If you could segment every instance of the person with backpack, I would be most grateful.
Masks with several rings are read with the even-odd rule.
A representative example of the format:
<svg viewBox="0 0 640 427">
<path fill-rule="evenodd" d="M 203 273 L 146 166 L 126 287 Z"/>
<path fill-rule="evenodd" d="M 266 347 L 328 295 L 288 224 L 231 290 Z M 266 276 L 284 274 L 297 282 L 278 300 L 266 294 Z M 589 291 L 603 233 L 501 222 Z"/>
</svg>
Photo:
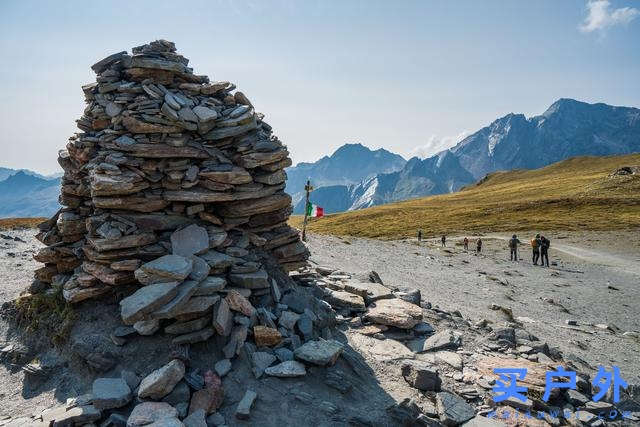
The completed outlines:
<svg viewBox="0 0 640 427">
<path fill-rule="evenodd" d="M 515 233 L 509 241 L 510 255 L 510 260 L 513 261 L 518 261 L 518 253 L 517 249 L 519 244 L 523 243 L 518 239 L 516 234 Z"/>
<path fill-rule="evenodd" d="M 476 244 L 477 255 L 478 254 L 480 254 L 482 249 L 482 245 L 483 243 L 481 239 L 482 238 L 478 238 Z"/>
<path fill-rule="evenodd" d="M 442 247 L 446 247 L 446 236 L 443 234 L 441 237 L 441 239 Z"/>
<path fill-rule="evenodd" d="M 417 234 L 417 238 L 418 242 L 421 242 L 422 238 L 422 231 L 423 230 L 419 229 Z"/>
<path fill-rule="evenodd" d="M 531 240 L 532 252 L 533 250 L 532 260 L 534 265 L 537 265 L 538 260 L 540 256 L 540 249 L 541 243 L 540 238 L 540 234 L 536 234 L 536 236 Z"/>
<path fill-rule="evenodd" d="M 549 263 L 548 250 L 550 246 L 550 240 L 543 236 L 541 236 L 540 241 L 540 256 L 541 266 L 544 266 L 546 260 L 546 266 L 549 267 Z"/>
<path fill-rule="evenodd" d="M 466 237 L 464 237 L 463 242 L 464 250 L 467 251 L 468 251 L 469 241 L 470 240 Z"/>
</svg>

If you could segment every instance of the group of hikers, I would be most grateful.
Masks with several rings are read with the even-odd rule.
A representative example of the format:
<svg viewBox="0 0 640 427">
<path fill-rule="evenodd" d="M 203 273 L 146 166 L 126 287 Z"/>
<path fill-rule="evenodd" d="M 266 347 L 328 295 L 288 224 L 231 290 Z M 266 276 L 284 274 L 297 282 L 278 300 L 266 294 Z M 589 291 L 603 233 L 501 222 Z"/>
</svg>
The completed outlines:
<svg viewBox="0 0 640 427">
<path fill-rule="evenodd" d="M 536 234 L 536 237 L 532 238 L 530 243 L 532 248 L 532 261 L 534 265 L 538 265 L 538 261 L 540 261 L 540 266 L 545 266 L 549 267 L 549 261 L 548 252 L 550 245 L 550 240 L 540 234 Z M 518 246 L 522 244 L 515 233 L 509 241 L 510 255 L 510 259 L 513 261 L 518 261 Z"/>
<path fill-rule="evenodd" d="M 538 261 L 540 261 L 540 266 L 545 266 L 549 267 L 549 261 L 548 252 L 550 245 L 550 240 L 540 234 L 536 234 L 536 237 L 532 238 L 530 243 L 532 248 L 532 261 L 534 265 L 538 265 Z M 508 243 L 510 251 L 510 261 L 517 261 L 520 259 L 518 255 L 518 247 L 523 244 L 518 238 L 516 234 L 514 234 Z M 481 253 L 483 243 L 481 238 L 476 239 L 476 253 Z M 463 245 L 465 251 L 469 251 L 469 239 L 464 236 Z M 446 247 L 446 235 L 441 235 L 441 243 L 442 247 Z M 418 242 L 422 242 L 422 230 L 418 230 L 417 236 Z"/>
<path fill-rule="evenodd" d="M 476 253 L 481 253 L 482 249 L 483 242 L 481 238 L 476 239 Z M 463 242 L 464 250 L 467 251 L 469 250 L 469 239 L 466 237 L 464 237 Z M 441 243 L 442 247 L 446 247 L 446 235 L 443 234 L 441 237 Z M 417 236 L 418 242 L 421 242 L 422 238 L 422 230 L 418 230 Z"/>
</svg>

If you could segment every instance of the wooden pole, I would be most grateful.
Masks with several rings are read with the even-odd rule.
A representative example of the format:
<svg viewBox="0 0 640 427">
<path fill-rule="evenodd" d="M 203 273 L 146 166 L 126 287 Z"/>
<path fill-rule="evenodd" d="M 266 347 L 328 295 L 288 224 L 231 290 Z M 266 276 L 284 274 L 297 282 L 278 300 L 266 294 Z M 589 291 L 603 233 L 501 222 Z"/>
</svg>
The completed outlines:
<svg viewBox="0 0 640 427">
<path fill-rule="evenodd" d="M 309 194 L 311 189 L 310 180 L 308 179 L 306 184 L 305 187 L 306 194 L 305 201 L 305 214 L 303 223 L 302 240 L 306 242 L 306 227 L 308 219 L 308 214 Z"/>
</svg>

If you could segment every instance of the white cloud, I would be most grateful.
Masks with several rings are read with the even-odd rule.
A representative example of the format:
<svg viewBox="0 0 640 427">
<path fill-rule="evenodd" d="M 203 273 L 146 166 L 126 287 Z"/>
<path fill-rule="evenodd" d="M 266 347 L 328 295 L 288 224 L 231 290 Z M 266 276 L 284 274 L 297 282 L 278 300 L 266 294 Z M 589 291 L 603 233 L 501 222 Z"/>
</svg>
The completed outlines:
<svg viewBox="0 0 640 427">
<path fill-rule="evenodd" d="M 416 156 L 422 158 L 426 158 L 446 149 L 451 148 L 470 134 L 468 131 L 464 131 L 454 136 L 439 137 L 435 135 L 430 136 L 426 143 L 415 148 L 409 152 L 409 157 L 413 157 Z"/>
<path fill-rule="evenodd" d="M 580 31 L 587 33 L 595 31 L 603 31 L 610 27 L 617 25 L 625 25 L 629 23 L 640 14 L 640 10 L 630 7 L 624 7 L 616 9 L 611 9 L 611 4 L 609 0 L 590 0 L 587 4 L 588 15 L 579 27 Z"/>
</svg>

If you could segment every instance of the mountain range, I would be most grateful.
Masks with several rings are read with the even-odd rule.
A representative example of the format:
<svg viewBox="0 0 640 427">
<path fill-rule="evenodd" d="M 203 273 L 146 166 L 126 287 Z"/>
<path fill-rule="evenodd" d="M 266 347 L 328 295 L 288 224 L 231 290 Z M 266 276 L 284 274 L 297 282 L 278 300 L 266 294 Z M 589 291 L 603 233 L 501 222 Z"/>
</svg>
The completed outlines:
<svg viewBox="0 0 640 427">
<path fill-rule="evenodd" d="M 286 191 L 292 196 L 294 204 L 304 198 L 304 186 L 308 178 L 316 188 L 339 185 L 345 186 L 357 184 L 380 173 L 387 173 L 396 171 L 402 168 L 407 161 L 399 155 L 394 154 L 384 149 L 372 150 L 358 143 L 349 143 L 342 146 L 330 156 L 325 156 L 313 163 L 299 163 L 294 167 L 287 168 L 286 172 L 288 177 L 286 187 Z"/>
<path fill-rule="evenodd" d="M 481 179 L 489 173 L 500 170 L 535 169 L 575 156 L 586 155 L 599 156 L 640 152 L 640 109 L 607 105 L 602 103 L 590 104 L 570 99 L 560 99 L 551 105 L 543 114 L 528 118 L 521 114 L 509 114 L 498 119 L 459 142 L 456 146 L 425 159 L 414 157 L 407 161 L 401 156 L 383 149 L 372 150 L 359 143 L 345 144 L 332 154 L 312 163 L 301 163 L 287 169 L 288 180 L 286 190 L 293 197 L 294 213 L 304 213 L 304 185 L 309 178 L 315 188 L 310 197 L 312 202 L 323 207 L 326 213 L 331 213 L 357 209 L 424 196 L 454 192 Z M 0 217 L 22 217 L 51 216 L 58 208 L 59 176 L 44 176 L 31 171 L 0 168 Z"/>
<path fill-rule="evenodd" d="M 0 181 L 0 218 L 11 217 L 49 217 L 59 209 L 58 196 L 60 190 L 61 178 L 47 178 L 32 171 L 1 168 L 0 173 L 6 174 L 4 179 Z"/>
<path fill-rule="evenodd" d="M 599 156 L 640 152 L 640 108 L 610 106 L 602 103 L 590 104 L 570 99 L 559 99 L 540 115 L 528 118 L 521 114 L 508 114 L 465 138 L 455 146 L 426 159 L 412 158 L 396 171 L 388 172 L 383 171 L 363 179 L 360 183 L 317 188 L 309 198 L 314 204 L 331 207 L 325 210 L 329 213 L 363 208 L 406 199 L 452 192 L 477 181 L 492 172 L 503 170 L 539 168 L 574 156 L 585 155 Z M 295 204 L 293 213 L 304 213 L 304 201 Z M 324 170 L 336 170 L 327 165 L 333 156 L 323 158 Z M 356 160 L 342 158 L 342 163 L 353 164 Z M 294 187 L 290 174 L 288 186 Z M 318 185 L 318 181 L 312 179 L 312 184 Z M 305 164 L 307 168 L 313 168 L 312 164 Z"/>
</svg>

